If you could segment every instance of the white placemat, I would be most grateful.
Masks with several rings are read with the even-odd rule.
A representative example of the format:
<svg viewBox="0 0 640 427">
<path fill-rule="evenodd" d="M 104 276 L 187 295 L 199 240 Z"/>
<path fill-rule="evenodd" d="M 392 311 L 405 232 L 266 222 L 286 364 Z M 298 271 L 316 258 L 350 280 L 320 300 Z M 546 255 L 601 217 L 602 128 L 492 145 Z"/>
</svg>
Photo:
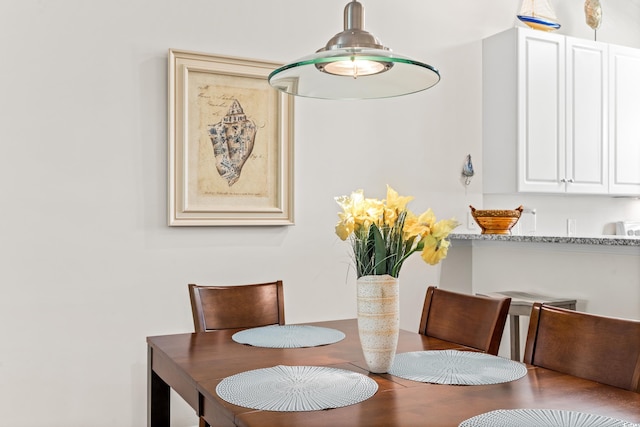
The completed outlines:
<svg viewBox="0 0 640 427">
<path fill-rule="evenodd" d="M 312 347 L 330 344 L 340 341 L 345 338 L 345 334 L 341 331 L 329 328 L 319 327 L 307 325 L 272 325 L 268 326 L 248 329 L 235 333 L 231 338 L 238 343 L 260 347 L 277 348 L 291 348 Z"/>
<path fill-rule="evenodd" d="M 514 410 L 497 410 L 476 416 L 462 422 L 458 427 L 573 427 L 640 427 L 640 424 L 636 424 L 612 418 L 580 412 L 560 410 L 536 409 L 516 409 Z"/>
<path fill-rule="evenodd" d="M 241 373 L 223 379 L 216 388 L 218 396 L 229 403 L 253 409 L 287 412 L 292 411 L 310 411 L 336 408 L 356 404 L 369 398 L 376 393 L 378 386 L 374 380 L 362 374 L 347 370 L 326 367 L 308 366 L 278 366 L 254 370 Z"/>
<path fill-rule="evenodd" d="M 397 354 L 389 373 L 395 376 L 415 381 L 443 384 L 464 385 L 479 385 L 494 384 L 512 381 L 520 378 L 526 375 L 527 370 L 524 364 L 500 357 L 477 352 L 450 350 L 442 350 L 438 351 L 420 351 Z"/>
</svg>

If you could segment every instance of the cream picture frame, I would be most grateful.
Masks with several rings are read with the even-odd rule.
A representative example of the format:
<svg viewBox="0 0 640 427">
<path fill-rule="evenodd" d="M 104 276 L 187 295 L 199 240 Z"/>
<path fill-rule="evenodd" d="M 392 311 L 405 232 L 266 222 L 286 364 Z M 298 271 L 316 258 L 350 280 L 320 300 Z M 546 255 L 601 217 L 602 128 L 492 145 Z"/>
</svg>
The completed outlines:
<svg viewBox="0 0 640 427">
<path fill-rule="evenodd" d="M 293 225 L 293 97 L 272 88 L 267 81 L 268 74 L 282 64 L 272 62 L 170 49 L 168 73 L 168 226 Z"/>
</svg>

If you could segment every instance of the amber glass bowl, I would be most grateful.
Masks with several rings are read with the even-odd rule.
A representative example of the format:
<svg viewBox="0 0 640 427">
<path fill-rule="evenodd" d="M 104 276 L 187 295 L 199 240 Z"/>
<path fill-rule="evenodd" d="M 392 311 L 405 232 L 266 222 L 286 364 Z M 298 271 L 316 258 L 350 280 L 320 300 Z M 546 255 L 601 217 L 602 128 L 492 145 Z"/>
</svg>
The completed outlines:
<svg viewBox="0 0 640 427">
<path fill-rule="evenodd" d="M 471 212 L 474 219 L 480 227 L 482 231 L 482 234 L 511 234 L 510 229 L 516 224 L 520 217 L 523 209 L 522 205 L 513 210 L 479 210 L 470 205 Z"/>
</svg>

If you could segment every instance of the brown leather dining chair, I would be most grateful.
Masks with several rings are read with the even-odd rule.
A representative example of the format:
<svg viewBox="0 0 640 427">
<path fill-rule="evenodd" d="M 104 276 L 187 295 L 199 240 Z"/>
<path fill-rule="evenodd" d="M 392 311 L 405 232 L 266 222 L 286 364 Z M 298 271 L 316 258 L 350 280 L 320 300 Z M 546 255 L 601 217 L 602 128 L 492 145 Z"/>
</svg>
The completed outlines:
<svg viewBox="0 0 640 427">
<path fill-rule="evenodd" d="M 195 332 L 204 332 L 223 329 L 248 328 L 276 324 L 285 325 L 283 282 L 279 281 L 257 284 L 226 286 L 204 286 L 193 284 L 188 285 L 194 324 Z"/>
<path fill-rule="evenodd" d="M 496 298 L 459 293 L 445 290 L 430 285 L 427 290 L 418 333 L 474 348 L 492 355 L 497 355 L 510 305 L 511 298 Z"/>
<path fill-rule="evenodd" d="M 609 317 L 580 312 L 534 303 L 532 308 L 528 333 L 523 362 L 640 393 L 640 321 Z"/>
</svg>

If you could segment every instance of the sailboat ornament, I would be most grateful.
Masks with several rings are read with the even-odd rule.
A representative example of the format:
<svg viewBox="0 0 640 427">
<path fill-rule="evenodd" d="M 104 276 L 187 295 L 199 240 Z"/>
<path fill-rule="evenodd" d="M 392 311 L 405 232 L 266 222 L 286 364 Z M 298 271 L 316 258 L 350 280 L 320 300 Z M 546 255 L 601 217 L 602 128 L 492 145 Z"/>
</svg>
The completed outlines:
<svg viewBox="0 0 640 427">
<path fill-rule="evenodd" d="M 557 30 L 561 26 L 557 22 L 557 18 L 548 0 L 523 0 L 523 2 L 519 14 L 517 15 L 518 19 L 530 27 L 537 30 L 548 31 Z"/>
</svg>

